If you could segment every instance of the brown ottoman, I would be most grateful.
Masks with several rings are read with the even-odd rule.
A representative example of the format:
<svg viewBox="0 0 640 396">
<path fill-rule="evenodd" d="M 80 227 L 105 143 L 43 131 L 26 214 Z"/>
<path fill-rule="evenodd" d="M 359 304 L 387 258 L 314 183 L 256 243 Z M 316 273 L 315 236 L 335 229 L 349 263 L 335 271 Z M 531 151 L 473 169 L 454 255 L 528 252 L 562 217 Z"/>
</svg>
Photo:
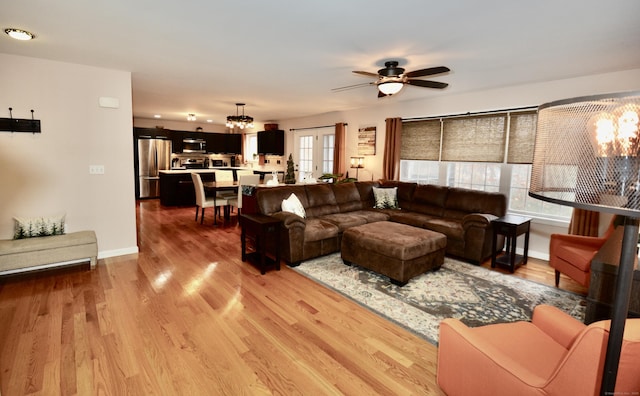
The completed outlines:
<svg viewBox="0 0 640 396">
<path fill-rule="evenodd" d="M 403 287 L 411 278 L 430 270 L 437 270 L 443 265 L 446 243 L 446 236 L 440 233 L 395 222 L 381 221 L 348 228 L 342 235 L 341 256 L 346 265 L 356 264 L 360 266 L 389 277 L 392 283 Z"/>
</svg>

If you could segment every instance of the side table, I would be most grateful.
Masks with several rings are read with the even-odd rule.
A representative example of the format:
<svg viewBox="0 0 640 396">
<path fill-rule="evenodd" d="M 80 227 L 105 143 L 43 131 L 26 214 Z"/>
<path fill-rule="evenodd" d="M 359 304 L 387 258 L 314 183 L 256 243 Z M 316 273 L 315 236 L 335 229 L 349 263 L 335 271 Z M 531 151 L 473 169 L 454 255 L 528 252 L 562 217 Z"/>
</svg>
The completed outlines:
<svg viewBox="0 0 640 396">
<path fill-rule="evenodd" d="M 526 217 L 515 215 L 506 215 L 492 221 L 493 235 L 492 252 L 491 267 L 495 268 L 497 264 L 507 266 L 513 274 L 517 265 L 526 265 L 528 258 L 528 250 L 530 230 L 530 223 L 531 219 Z M 506 254 L 498 257 L 496 252 L 498 235 L 504 235 L 506 238 Z M 523 255 L 516 255 L 516 247 L 517 237 L 523 234 L 525 235 L 525 241 Z"/>
<path fill-rule="evenodd" d="M 280 235 L 281 221 L 275 218 L 256 213 L 252 214 L 240 213 L 239 220 L 241 227 L 241 239 L 242 261 L 254 261 L 259 267 L 262 275 L 264 275 L 268 266 L 275 266 L 276 270 L 280 270 Z M 247 252 L 247 238 L 253 239 L 254 243 L 254 252 Z M 268 256 L 268 251 L 273 251 L 273 259 Z"/>
</svg>

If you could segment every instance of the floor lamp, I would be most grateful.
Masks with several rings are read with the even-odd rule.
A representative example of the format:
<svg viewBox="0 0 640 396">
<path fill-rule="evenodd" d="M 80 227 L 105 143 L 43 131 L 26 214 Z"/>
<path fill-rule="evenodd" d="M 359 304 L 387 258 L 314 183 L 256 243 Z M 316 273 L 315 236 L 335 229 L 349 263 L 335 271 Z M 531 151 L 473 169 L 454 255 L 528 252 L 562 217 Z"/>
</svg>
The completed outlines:
<svg viewBox="0 0 640 396">
<path fill-rule="evenodd" d="M 640 122 L 640 91 L 566 99 L 541 105 L 538 110 L 534 155 L 529 195 L 542 200 L 573 207 L 616 214 L 625 217 L 624 234 L 613 306 L 611 323 L 601 387 L 601 394 L 614 394 L 626 318 L 627 318 L 638 239 L 640 211 Z"/>
</svg>

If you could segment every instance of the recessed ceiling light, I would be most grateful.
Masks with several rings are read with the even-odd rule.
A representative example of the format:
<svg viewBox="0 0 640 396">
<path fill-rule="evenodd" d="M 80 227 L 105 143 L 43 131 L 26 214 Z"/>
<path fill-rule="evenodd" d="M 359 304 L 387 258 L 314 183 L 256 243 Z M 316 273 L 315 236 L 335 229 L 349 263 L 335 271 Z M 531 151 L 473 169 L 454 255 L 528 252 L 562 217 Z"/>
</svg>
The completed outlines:
<svg viewBox="0 0 640 396">
<path fill-rule="evenodd" d="M 208 123 L 212 123 L 214 121 L 212 119 L 208 119 L 207 121 Z"/>
<path fill-rule="evenodd" d="M 161 115 L 160 114 L 156 114 L 155 113 L 154 118 L 161 118 Z"/>
<path fill-rule="evenodd" d="M 6 34 L 15 39 L 24 41 L 33 39 L 36 36 L 32 33 L 24 30 L 13 28 L 8 28 L 4 30 Z"/>
</svg>

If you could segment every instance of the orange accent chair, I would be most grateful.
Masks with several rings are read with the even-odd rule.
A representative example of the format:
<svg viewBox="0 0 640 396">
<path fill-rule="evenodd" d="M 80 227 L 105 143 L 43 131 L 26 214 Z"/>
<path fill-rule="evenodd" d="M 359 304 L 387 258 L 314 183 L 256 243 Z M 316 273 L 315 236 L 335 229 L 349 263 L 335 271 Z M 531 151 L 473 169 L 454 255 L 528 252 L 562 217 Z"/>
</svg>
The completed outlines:
<svg viewBox="0 0 640 396">
<path fill-rule="evenodd" d="M 597 395 L 600 391 L 602 373 L 607 345 L 610 320 L 595 322 L 587 326 L 556 308 L 548 305 L 539 305 L 534 310 L 532 322 L 525 321 L 490 325 L 470 329 L 457 319 L 446 319 L 441 322 L 438 354 L 437 383 L 448 396 L 469 395 L 580 395 Z M 615 394 L 637 395 L 640 389 L 640 319 L 627 319 L 625 329 L 616 383 Z"/>
<path fill-rule="evenodd" d="M 589 287 L 590 280 L 591 264 L 593 258 L 613 233 L 615 215 L 603 237 L 595 237 L 565 234 L 552 234 L 550 237 L 550 256 L 549 263 L 551 267 L 555 269 L 555 285 L 559 286 L 560 273 L 563 273 L 585 287 Z"/>
</svg>

